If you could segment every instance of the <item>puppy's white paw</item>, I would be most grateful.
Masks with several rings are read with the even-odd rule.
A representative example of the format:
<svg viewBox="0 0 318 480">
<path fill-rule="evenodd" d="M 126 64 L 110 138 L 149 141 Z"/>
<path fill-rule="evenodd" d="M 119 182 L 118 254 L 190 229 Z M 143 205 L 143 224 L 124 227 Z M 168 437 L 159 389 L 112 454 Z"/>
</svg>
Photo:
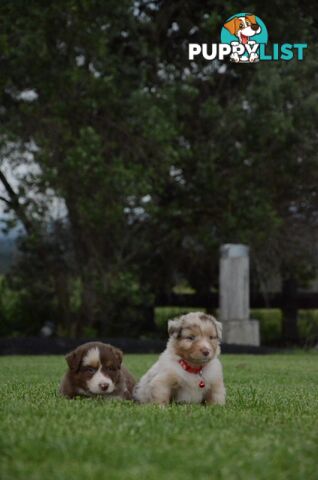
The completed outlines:
<svg viewBox="0 0 318 480">
<path fill-rule="evenodd" d="M 225 394 L 214 394 L 213 397 L 213 402 L 211 402 L 215 405 L 225 405 Z"/>
</svg>

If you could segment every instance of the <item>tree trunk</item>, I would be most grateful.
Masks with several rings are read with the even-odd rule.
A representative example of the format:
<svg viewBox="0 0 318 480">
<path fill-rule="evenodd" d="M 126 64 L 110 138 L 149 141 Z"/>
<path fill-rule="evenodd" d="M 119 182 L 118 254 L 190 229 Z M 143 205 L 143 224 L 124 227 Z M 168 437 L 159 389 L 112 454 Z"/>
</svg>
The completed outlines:
<svg viewBox="0 0 318 480">
<path fill-rule="evenodd" d="M 90 241 L 81 221 L 76 202 L 76 197 L 71 191 L 65 199 L 67 206 L 72 236 L 72 242 L 74 250 L 77 268 L 81 283 L 81 302 L 80 311 L 76 318 L 72 328 L 73 333 L 77 338 L 83 335 L 85 327 L 97 327 L 98 322 L 96 317 L 98 308 L 97 302 L 96 283 L 96 269 L 92 260 L 92 253 L 90 250 Z"/>
<path fill-rule="evenodd" d="M 288 344 L 299 344 L 298 321 L 297 298 L 297 290 L 298 288 L 297 281 L 294 277 L 290 276 L 287 278 L 283 279 L 282 292 L 283 301 L 282 314 L 282 339 L 283 343 Z"/>
<path fill-rule="evenodd" d="M 70 295 L 69 280 L 67 272 L 65 270 L 61 270 L 54 273 L 55 292 L 58 304 L 58 308 L 59 318 L 57 319 L 58 325 L 58 331 L 64 336 L 70 336 L 72 332 L 71 331 L 71 320 Z"/>
<path fill-rule="evenodd" d="M 78 338 L 83 335 L 85 327 L 91 327 L 98 330 L 98 315 L 99 307 L 97 294 L 96 289 L 95 273 L 90 267 L 89 262 L 84 265 L 81 265 L 80 269 L 81 285 L 82 290 L 81 297 L 81 305 L 79 315 L 75 327 L 75 334 Z"/>
<path fill-rule="evenodd" d="M 145 333 L 152 334 L 156 332 L 157 330 L 157 326 L 155 322 L 155 310 L 153 305 L 149 305 L 151 306 L 144 307 L 143 310 L 144 322 L 142 325 L 141 329 L 142 329 L 141 333 Z"/>
</svg>

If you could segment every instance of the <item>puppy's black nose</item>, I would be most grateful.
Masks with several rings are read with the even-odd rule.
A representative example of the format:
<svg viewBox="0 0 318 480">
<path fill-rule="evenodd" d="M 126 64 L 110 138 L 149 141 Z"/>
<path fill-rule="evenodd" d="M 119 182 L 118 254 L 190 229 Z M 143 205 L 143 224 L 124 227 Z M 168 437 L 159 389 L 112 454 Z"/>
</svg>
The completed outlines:
<svg viewBox="0 0 318 480">
<path fill-rule="evenodd" d="M 100 383 L 99 386 L 102 391 L 107 391 L 107 390 L 109 386 L 109 384 L 107 383 Z"/>
<path fill-rule="evenodd" d="M 202 353 L 204 356 L 208 356 L 210 352 L 209 350 L 205 349 L 204 350 L 203 348 Z"/>
<path fill-rule="evenodd" d="M 259 25 L 257 24 L 251 24 L 251 26 L 252 30 L 257 31 L 259 29 Z"/>
</svg>

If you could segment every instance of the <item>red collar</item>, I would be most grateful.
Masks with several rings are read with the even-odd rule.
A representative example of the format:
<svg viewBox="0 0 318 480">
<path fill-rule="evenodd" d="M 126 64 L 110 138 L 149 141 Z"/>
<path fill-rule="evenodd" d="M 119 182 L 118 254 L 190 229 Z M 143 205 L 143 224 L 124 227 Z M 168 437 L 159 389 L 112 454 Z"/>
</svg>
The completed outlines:
<svg viewBox="0 0 318 480">
<path fill-rule="evenodd" d="M 195 367 L 193 367 L 187 362 L 183 359 L 180 359 L 179 362 L 180 366 L 185 370 L 190 373 L 198 374 L 203 372 L 202 371 L 203 366 Z"/>
</svg>

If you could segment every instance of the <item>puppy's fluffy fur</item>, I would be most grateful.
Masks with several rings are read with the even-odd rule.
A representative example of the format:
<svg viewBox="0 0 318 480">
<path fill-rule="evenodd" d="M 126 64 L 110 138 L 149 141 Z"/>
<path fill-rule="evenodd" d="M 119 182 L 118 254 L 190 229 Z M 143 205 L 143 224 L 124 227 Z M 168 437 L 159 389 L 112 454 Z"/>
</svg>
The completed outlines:
<svg viewBox="0 0 318 480">
<path fill-rule="evenodd" d="M 168 328 L 169 338 L 166 349 L 161 355 L 159 359 L 141 379 L 134 389 L 134 398 L 141 403 L 154 403 L 163 405 L 174 402 L 218 404 L 223 405 L 225 401 L 225 390 L 223 380 L 222 366 L 218 358 L 220 351 L 219 343 L 221 339 L 222 326 L 214 317 L 200 312 L 194 312 L 169 321 Z M 185 360 L 187 365 L 191 368 L 197 368 L 202 367 L 201 374 L 187 371 L 180 365 L 180 361 Z M 205 386 L 200 389 L 199 384 L 202 379 Z"/>
<path fill-rule="evenodd" d="M 90 342 L 80 346 L 65 356 L 69 368 L 62 380 L 60 388 L 60 393 L 68 398 L 72 398 L 78 395 L 87 396 L 102 395 L 106 398 L 110 398 L 131 399 L 135 381 L 133 377 L 129 372 L 122 364 L 123 353 L 118 349 L 110 345 L 99 342 Z"/>
</svg>

